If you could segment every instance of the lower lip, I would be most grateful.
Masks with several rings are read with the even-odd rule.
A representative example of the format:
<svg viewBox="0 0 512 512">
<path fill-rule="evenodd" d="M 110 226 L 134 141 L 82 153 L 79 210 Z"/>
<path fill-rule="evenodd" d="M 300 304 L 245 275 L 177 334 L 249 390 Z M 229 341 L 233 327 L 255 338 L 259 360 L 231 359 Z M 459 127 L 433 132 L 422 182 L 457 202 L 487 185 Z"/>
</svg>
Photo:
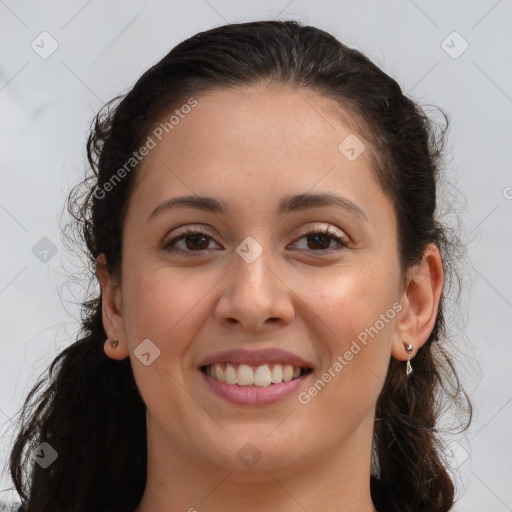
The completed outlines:
<svg viewBox="0 0 512 512">
<path fill-rule="evenodd" d="M 220 381 L 207 375 L 200 370 L 198 370 L 207 384 L 214 393 L 232 403 L 240 405 L 264 405 L 274 403 L 296 392 L 311 375 L 311 371 L 291 381 L 272 384 L 266 387 L 245 387 Z"/>
</svg>

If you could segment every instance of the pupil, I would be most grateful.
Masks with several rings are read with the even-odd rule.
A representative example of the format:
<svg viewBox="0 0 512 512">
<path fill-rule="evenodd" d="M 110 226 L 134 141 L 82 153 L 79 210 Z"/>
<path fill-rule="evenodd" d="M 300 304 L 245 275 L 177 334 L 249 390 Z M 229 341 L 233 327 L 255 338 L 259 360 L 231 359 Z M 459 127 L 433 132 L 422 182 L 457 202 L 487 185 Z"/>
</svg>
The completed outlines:
<svg viewBox="0 0 512 512">
<path fill-rule="evenodd" d="M 323 238 L 325 242 L 327 239 L 327 244 L 322 244 L 321 242 L 317 245 L 323 245 L 322 249 L 328 248 L 330 244 L 328 240 L 330 238 L 328 235 L 322 234 L 317 234 L 313 235 L 309 235 L 311 236 L 308 238 L 313 238 L 317 240 Z"/>
<path fill-rule="evenodd" d="M 206 237 L 203 235 L 189 235 L 187 238 L 187 247 L 188 249 L 192 249 L 191 245 L 194 245 L 195 243 L 189 244 L 188 242 L 190 239 L 195 240 L 202 239 L 204 243 L 206 240 L 206 245 L 207 247 L 207 237 Z M 204 249 L 205 247 L 200 247 L 200 249 Z M 201 245 L 200 241 L 199 244 L 195 244 L 197 245 Z"/>
</svg>

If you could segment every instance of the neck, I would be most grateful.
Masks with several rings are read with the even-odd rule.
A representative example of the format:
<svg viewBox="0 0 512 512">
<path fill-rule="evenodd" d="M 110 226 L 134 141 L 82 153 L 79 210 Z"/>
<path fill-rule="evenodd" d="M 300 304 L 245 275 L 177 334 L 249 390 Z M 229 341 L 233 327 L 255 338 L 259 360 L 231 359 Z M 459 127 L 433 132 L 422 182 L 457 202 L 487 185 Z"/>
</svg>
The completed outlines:
<svg viewBox="0 0 512 512">
<path fill-rule="evenodd" d="M 373 417 L 364 422 L 342 446 L 317 455 L 307 463 L 283 468 L 255 471 L 253 467 L 250 471 L 238 472 L 211 466 L 204 459 L 195 460 L 188 454 L 176 450 L 176 443 L 170 443 L 164 432 L 148 418 L 148 465 L 147 484 L 142 499 L 134 512 L 168 512 L 172 511 L 205 512 L 222 512 L 239 509 L 245 512 L 294 512 L 301 509 L 310 512 L 377 512 L 372 502 L 370 494 L 371 453 L 373 437 Z"/>
</svg>

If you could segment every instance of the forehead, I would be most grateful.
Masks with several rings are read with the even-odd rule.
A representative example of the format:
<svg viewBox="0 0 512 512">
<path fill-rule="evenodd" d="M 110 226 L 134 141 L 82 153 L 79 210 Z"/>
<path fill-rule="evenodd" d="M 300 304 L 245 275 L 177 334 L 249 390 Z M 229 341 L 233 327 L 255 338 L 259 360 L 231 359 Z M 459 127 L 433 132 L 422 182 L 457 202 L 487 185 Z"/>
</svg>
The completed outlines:
<svg viewBox="0 0 512 512">
<path fill-rule="evenodd" d="M 378 206 L 389 208 L 389 203 L 377 183 L 371 170 L 371 146 L 364 136 L 339 117 L 334 101 L 308 89 L 299 89 L 286 85 L 262 85 L 239 88 L 217 89 L 194 97 L 198 104 L 181 116 L 176 124 L 156 142 L 155 146 L 145 158 L 137 172 L 136 194 L 155 203 L 183 193 L 212 196 L 213 191 L 244 208 L 270 202 L 277 204 L 284 195 L 338 190 L 368 211 L 373 209 L 373 216 L 383 215 Z M 356 151 L 363 151 L 354 159 L 349 159 L 344 151 L 347 141 L 356 140 Z M 175 111 L 164 114 L 155 126 L 168 120 Z M 343 119 L 351 118 L 346 113 Z"/>
<path fill-rule="evenodd" d="M 344 122 L 338 114 L 339 107 L 333 100 L 309 89 L 299 88 L 288 85 L 261 85 L 232 88 L 219 88 L 197 97 L 198 105 L 166 137 L 174 140 L 175 150 L 182 148 L 189 150 L 191 145 L 232 152 L 255 154 L 260 158 L 270 155 L 274 158 L 280 154 L 288 156 L 291 152 L 295 160 L 305 157 L 315 151 L 320 151 L 323 155 L 328 147 L 335 152 L 329 151 L 325 156 L 337 159 L 339 155 L 338 144 L 349 134 L 354 133 L 353 123 L 345 122 L 352 120 L 350 116 L 344 114 Z"/>
</svg>

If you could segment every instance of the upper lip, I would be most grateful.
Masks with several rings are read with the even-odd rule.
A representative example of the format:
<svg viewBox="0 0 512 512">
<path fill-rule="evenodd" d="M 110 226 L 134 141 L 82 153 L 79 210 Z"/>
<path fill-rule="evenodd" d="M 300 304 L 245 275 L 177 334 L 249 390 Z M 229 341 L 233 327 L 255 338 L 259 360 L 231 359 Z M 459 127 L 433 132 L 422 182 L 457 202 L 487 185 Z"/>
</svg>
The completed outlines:
<svg viewBox="0 0 512 512">
<path fill-rule="evenodd" d="M 283 364 L 306 368 L 313 368 L 312 364 L 304 359 L 290 352 L 276 348 L 268 348 L 257 350 L 235 349 L 227 350 L 215 353 L 207 357 L 201 362 L 199 366 L 209 366 L 218 363 L 225 363 L 229 362 L 259 366 L 265 364 Z"/>
</svg>

